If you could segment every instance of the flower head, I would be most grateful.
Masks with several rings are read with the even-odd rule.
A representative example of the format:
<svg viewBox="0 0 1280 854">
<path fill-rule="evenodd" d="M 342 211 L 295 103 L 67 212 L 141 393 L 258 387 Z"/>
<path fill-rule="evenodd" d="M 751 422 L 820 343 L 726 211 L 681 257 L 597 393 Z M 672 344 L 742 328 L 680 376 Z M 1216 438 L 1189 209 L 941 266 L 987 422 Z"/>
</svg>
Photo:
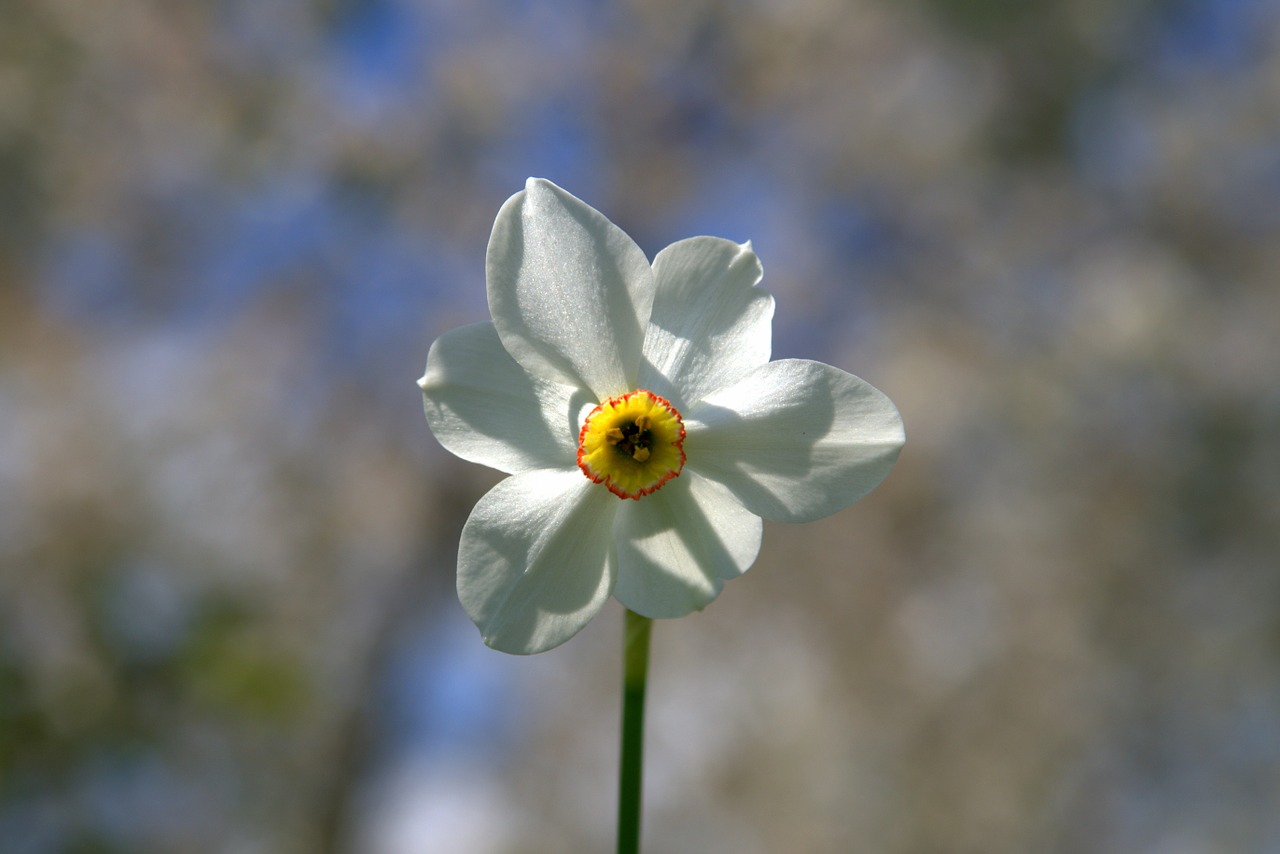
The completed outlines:
<svg viewBox="0 0 1280 854">
<path fill-rule="evenodd" d="M 582 628 L 611 595 L 646 617 L 680 617 L 710 604 L 727 580 L 747 571 L 759 551 L 763 519 L 798 522 L 827 516 L 865 495 L 887 475 L 905 439 L 899 414 L 889 398 L 859 378 L 817 361 L 770 359 L 773 298 L 757 286 L 763 272 L 751 245 L 700 236 L 669 245 L 651 263 L 628 236 L 593 208 L 545 180 L 532 179 L 499 210 L 486 255 L 487 292 L 492 321 L 450 330 L 433 343 L 421 381 L 428 423 L 441 444 L 456 455 L 511 474 L 480 499 L 463 528 L 458 561 L 458 590 L 462 604 L 491 647 L 514 653 L 535 653 L 561 644 Z"/>
</svg>

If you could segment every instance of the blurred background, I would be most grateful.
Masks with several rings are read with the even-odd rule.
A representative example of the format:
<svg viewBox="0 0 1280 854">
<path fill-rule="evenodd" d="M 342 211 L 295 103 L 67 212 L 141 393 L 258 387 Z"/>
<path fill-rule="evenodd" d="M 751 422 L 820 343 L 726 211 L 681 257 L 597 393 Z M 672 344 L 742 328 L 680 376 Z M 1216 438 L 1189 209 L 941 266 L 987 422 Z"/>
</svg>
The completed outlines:
<svg viewBox="0 0 1280 854">
<path fill-rule="evenodd" d="M 8 854 L 492 854 L 611 850 L 614 818 L 621 612 L 616 603 L 565 647 L 528 659 L 488 651 L 455 600 L 452 567 L 462 521 L 498 474 L 450 458 L 428 434 L 416 385 L 431 341 L 449 327 L 485 319 L 483 256 L 494 214 L 529 174 L 550 178 L 609 215 L 650 254 L 694 233 L 753 241 L 778 304 L 774 355 L 822 359 L 865 377 L 899 403 L 909 439 L 893 475 L 866 500 L 818 524 L 767 527 L 760 561 L 702 614 L 655 626 L 645 836 L 650 853 L 1280 852 L 1280 4 L 1266 0 L 646 0 L 541 4 L 496 0 L 6 0 L 0 26 L 0 849 Z"/>
</svg>

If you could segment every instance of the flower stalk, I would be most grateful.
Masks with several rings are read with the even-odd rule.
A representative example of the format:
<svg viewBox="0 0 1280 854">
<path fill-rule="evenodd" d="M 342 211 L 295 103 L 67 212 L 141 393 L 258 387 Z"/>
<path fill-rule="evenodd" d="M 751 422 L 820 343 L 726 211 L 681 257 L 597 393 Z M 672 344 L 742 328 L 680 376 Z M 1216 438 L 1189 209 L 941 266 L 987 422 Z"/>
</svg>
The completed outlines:
<svg viewBox="0 0 1280 854">
<path fill-rule="evenodd" d="M 623 655 L 624 659 L 621 746 L 619 785 L 618 836 L 617 854 L 638 854 L 641 818 L 644 719 L 649 650 L 652 620 L 627 609 L 625 614 Z"/>
</svg>

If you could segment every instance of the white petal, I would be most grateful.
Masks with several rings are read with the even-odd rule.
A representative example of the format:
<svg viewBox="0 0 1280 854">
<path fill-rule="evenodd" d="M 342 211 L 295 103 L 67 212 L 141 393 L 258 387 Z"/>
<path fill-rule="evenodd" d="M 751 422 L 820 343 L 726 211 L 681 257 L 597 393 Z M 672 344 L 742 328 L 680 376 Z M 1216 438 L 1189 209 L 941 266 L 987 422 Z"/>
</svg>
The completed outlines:
<svg viewBox="0 0 1280 854">
<path fill-rule="evenodd" d="M 679 617 L 703 608 L 717 596 L 725 580 L 747 571 L 759 552 L 763 522 L 737 502 L 725 487 L 687 470 L 652 495 L 624 503 L 614 523 L 618 560 L 618 582 L 613 594 L 628 608 L 647 617 Z"/>
<path fill-rule="evenodd" d="M 733 386 L 716 391 L 691 409 L 686 418 L 688 467 L 727 486 L 747 508 L 769 520 L 796 522 L 813 520 L 833 513 L 869 493 L 888 473 L 904 442 L 902 420 L 889 398 L 863 380 L 825 364 L 802 360 L 780 360 L 764 365 Z"/>
<path fill-rule="evenodd" d="M 461 458 L 511 473 L 554 467 L 566 468 L 574 466 L 581 409 L 592 402 L 587 392 L 530 376 L 505 351 L 491 322 L 451 329 L 434 342 L 428 354 L 426 373 L 418 383 L 422 389 L 427 420 L 435 436 L 445 448 Z"/>
<path fill-rule="evenodd" d="M 694 403 L 713 390 L 730 385 L 770 359 L 774 297 L 754 286 L 762 279 L 762 268 L 749 243 L 740 245 L 720 238 L 696 237 L 672 244 L 657 255 L 653 266 L 656 289 L 638 385 L 669 398 L 679 409 Z"/>
<path fill-rule="evenodd" d="M 548 181 L 530 178 L 524 190 L 511 197 L 500 210 L 491 235 L 486 262 L 489 308 L 505 348 L 526 369 L 545 378 L 592 390 L 600 400 L 633 390 L 653 297 L 653 274 L 646 257 L 629 236 L 594 209 Z"/>
<path fill-rule="evenodd" d="M 557 646 L 575 634 L 600 610 L 613 588 L 616 576 L 616 558 L 613 552 L 611 526 L 620 500 L 590 481 L 576 467 L 571 471 L 538 471 L 514 475 L 495 486 L 477 504 L 463 528 L 459 549 L 457 585 L 460 601 L 490 647 L 509 653 L 532 654 Z"/>
</svg>

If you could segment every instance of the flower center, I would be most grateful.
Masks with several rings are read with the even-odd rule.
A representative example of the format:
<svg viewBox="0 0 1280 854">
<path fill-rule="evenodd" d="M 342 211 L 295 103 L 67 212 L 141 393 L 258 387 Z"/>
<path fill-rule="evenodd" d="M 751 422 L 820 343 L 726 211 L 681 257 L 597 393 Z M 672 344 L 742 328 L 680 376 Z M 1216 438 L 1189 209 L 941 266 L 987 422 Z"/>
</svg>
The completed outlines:
<svg viewBox="0 0 1280 854">
<path fill-rule="evenodd" d="M 584 474 L 595 483 L 602 483 L 618 497 L 637 499 L 653 492 L 680 473 L 685 462 L 683 446 L 685 431 L 680 414 L 667 400 L 643 388 L 603 402 L 589 413 L 580 431 L 577 461 Z"/>
</svg>

